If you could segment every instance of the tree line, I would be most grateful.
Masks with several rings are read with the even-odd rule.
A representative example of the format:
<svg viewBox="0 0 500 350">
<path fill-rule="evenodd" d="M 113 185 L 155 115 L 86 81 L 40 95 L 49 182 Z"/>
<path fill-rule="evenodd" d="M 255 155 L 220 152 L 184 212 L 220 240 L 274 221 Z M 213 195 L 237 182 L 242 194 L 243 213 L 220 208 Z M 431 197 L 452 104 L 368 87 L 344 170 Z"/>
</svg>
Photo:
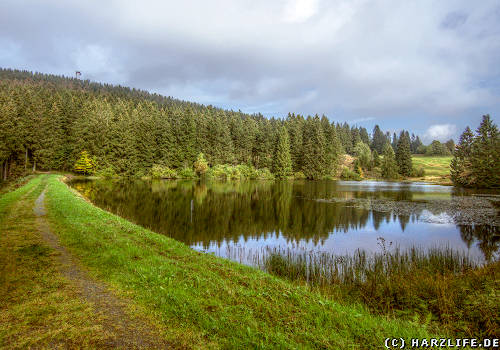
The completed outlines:
<svg viewBox="0 0 500 350">
<path fill-rule="evenodd" d="M 77 79 L 18 70 L 0 69 L 0 161 L 3 179 L 32 169 L 69 171 L 77 169 L 99 170 L 117 174 L 141 176 L 150 174 L 153 168 L 184 170 L 187 175 L 193 173 L 193 165 L 201 156 L 209 167 L 224 165 L 245 165 L 252 169 L 266 169 L 279 178 L 293 176 L 314 179 L 339 176 L 345 169 L 342 164 L 344 153 L 359 157 L 364 152 L 364 160 L 355 166 L 366 169 L 379 166 L 381 153 L 387 177 L 411 175 L 411 153 L 417 152 L 423 145 L 419 137 L 403 130 L 399 136 L 382 131 L 377 124 L 371 136 L 364 127 L 332 122 L 325 116 L 306 116 L 290 113 L 285 119 L 267 118 L 260 114 L 248 114 L 179 100 L 135 89 L 91 82 Z M 391 150 L 396 163 L 391 161 Z"/>
</svg>

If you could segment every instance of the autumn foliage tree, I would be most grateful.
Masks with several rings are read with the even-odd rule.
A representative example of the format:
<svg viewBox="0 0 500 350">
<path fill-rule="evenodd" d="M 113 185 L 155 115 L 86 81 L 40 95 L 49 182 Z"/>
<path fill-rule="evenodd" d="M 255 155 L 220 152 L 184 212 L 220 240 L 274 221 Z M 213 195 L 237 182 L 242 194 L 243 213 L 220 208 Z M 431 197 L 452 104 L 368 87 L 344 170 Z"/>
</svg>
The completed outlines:
<svg viewBox="0 0 500 350">
<path fill-rule="evenodd" d="M 95 170 L 96 167 L 95 160 L 91 159 L 87 151 L 82 151 L 80 155 L 80 157 L 77 161 L 74 166 L 74 171 L 85 175 L 93 174 Z"/>
</svg>

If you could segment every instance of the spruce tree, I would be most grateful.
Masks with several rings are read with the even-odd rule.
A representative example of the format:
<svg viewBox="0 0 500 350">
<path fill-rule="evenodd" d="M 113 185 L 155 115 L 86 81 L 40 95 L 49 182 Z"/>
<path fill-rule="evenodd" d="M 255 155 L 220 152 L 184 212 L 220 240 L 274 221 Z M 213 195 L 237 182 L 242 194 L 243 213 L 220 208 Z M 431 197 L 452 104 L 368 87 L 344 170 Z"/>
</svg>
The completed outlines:
<svg viewBox="0 0 500 350">
<path fill-rule="evenodd" d="M 474 135 L 470 128 L 467 126 L 465 130 L 460 137 L 458 143 L 454 152 L 454 157 L 451 162 L 450 167 L 450 172 L 451 178 L 454 184 L 467 187 L 473 185 L 471 175 L 472 170 L 471 165 L 472 146 L 474 139 Z"/>
<path fill-rule="evenodd" d="M 374 130 L 373 128 L 373 133 L 371 146 L 372 150 L 376 150 L 380 155 L 383 151 L 383 147 L 387 141 L 386 137 L 381 130 L 379 126 L 380 125 L 375 125 Z"/>
<path fill-rule="evenodd" d="M 396 160 L 398 167 L 399 172 L 402 176 L 409 177 L 412 171 L 412 161 L 410 147 L 410 141 L 408 133 L 404 131 L 402 131 L 398 140 L 397 148 L 396 153 Z"/>
<path fill-rule="evenodd" d="M 373 167 L 377 167 L 380 166 L 380 158 L 379 154 L 375 148 L 372 153 Z"/>
<path fill-rule="evenodd" d="M 471 167 L 472 165 L 472 176 L 474 180 L 474 186 L 484 188 L 500 187 L 500 163 L 499 159 L 500 155 L 500 136 L 496 125 L 491 120 L 489 115 L 484 115 L 481 124 L 477 130 L 477 134 L 473 141 L 472 148 Z"/>
<path fill-rule="evenodd" d="M 282 126 L 279 131 L 278 136 L 274 158 L 273 171 L 276 177 L 281 179 L 289 177 L 292 173 L 292 162 L 290 150 L 290 146 L 288 133 L 285 127 Z"/>
<path fill-rule="evenodd" d="M 326 140 L 322 129 L 320 120 L 318 116 L 313 117 L 308 117 L 304 126 L 303 145 L 303 172 L 308 179 L 322 179 L 326 173 L 327 165 L 327 160 L 325 152 Z"/>
<path fill-rule="evenodd" d="M 395 155 L 391 145 L 388 141 L 383 148 L 383 157 L 381 161 L 381 167 L 382 177 L 386 179 L 396 179 L 398 176 L 398 167 L 395 159 Z"/>
</svg>

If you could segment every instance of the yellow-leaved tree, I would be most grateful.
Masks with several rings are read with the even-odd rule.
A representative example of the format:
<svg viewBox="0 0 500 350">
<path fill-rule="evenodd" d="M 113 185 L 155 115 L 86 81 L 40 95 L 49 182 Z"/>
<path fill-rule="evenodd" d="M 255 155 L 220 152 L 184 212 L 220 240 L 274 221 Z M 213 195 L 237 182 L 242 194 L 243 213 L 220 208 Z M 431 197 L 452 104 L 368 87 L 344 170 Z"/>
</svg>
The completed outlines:
<svg viewBox="0 0 500 350">
<path fill-rule="evenodd" d="M 85 174 L 83 175 L 88 175 L 94 173 L 96 165 L 96 163 L 94 159 L 90 158 L 90 157 L 87 151 L 82 151 L 80 157 L 75 164 L 74 167 L 75 172 Z"/>
</svg>

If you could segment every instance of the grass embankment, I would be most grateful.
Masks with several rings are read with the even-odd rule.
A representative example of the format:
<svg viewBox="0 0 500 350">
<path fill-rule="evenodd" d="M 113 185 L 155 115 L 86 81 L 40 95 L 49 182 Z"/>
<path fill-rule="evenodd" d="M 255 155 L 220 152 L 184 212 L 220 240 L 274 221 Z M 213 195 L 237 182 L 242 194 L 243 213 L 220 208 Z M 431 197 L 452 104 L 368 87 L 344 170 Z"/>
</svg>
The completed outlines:
<svg viewBox="0 0 500 350">
<path fill-rule="evenodd" d="M 453 157 L 449 156 L 433 156 L 417 155 L 413 155 L 412 160 L 413 166 L 417 169 L 423 168 L 425 172 L 424 180 L 429 181 L 441 183 L 451 183 L 450 174 L 450 164 Z"/>
<path fill-rule="evenodd" d="M 458 337 L 498 338 L 500 334 L 500 261 L 495 261 L 485 266 L 480 266 L 468 258 L 466 254 L 447 249 L 432 249 L 428 251 L 415 248 L 404 250 L 395 249 L 390 251 L 386 250 L 384 245 L 384 251 L 371 257 L 361 250 L 350 256 L 337 256 L 326 253 L 303 253 L 295 254 L 289 251 L 273 251 L 263 262 L 263 267 L 271 273 L 291 280 L 305 283 L 333 299 L 347 304 L 362 303 L 375 313 L 395 316 L 410 319 L 417 319 L 421 322 L 443 329 Z"/>
<path fill-rule="evenodd" d="M 415 322 L 388 319 L 384 316 L 371 315 L 364 307 L 342 305 L 299 286 L 249 267 L 210 255 L 199 253 L 179 242 L 152 232 L 93 206 L 79 197 L 55 176 L 50 176 L 47 181 L 46 202 L 50 223 L 62 242 L 80 261 L 92 276 L 110 285 L 116 293 L 127 298 L 137 306 L 137 312 L 144 313 L 166 328 L 164 336 L 175 347 L 198 348 L 350 348 L 381 348 L 386 337 L 431 337 L 425 327 Z M 70 309 L 64 310 L 55 304 L 55 316 L 61 313 L 84 325 L 87 316 L 84 306 L 79 309 L 82 315 Z M 46 259 L 43 255 L 28 256 L 38 266 Z M 6 239 L 23 229 L 19 227 L 1 235 Z M 31 277 L 35 274 L 29 266 L 20 273 Z M 42 317 L 41 324 L 50 327 L 50 320 Z M 24 318 L 20 317 L 13 324 L 25 324 Z M 48 298 L 42 295 L 39 302 L 46 303 Z M 6 327 L 2 316 L 2 333 Z M 33 186 L 35 179 L 26 186 Z"/>
<path fill-rule="evenodd" d="M 43 189 L 45 179 L 37 177 L 24 186 L 0 196 L 0 348 L 11 349 L 25 349 L 33 346 L 37 348 L 72 348 L 79 347 L 100 348 L 105 347 L 109 338 L 99 323 L 100 316 L 95 314 L 89 305 L 80 299 L 69 284 L 59 273 L 54 251 L 48 248 L 38 232 L 33 212 L 33 203 Z"/>
</svg>

